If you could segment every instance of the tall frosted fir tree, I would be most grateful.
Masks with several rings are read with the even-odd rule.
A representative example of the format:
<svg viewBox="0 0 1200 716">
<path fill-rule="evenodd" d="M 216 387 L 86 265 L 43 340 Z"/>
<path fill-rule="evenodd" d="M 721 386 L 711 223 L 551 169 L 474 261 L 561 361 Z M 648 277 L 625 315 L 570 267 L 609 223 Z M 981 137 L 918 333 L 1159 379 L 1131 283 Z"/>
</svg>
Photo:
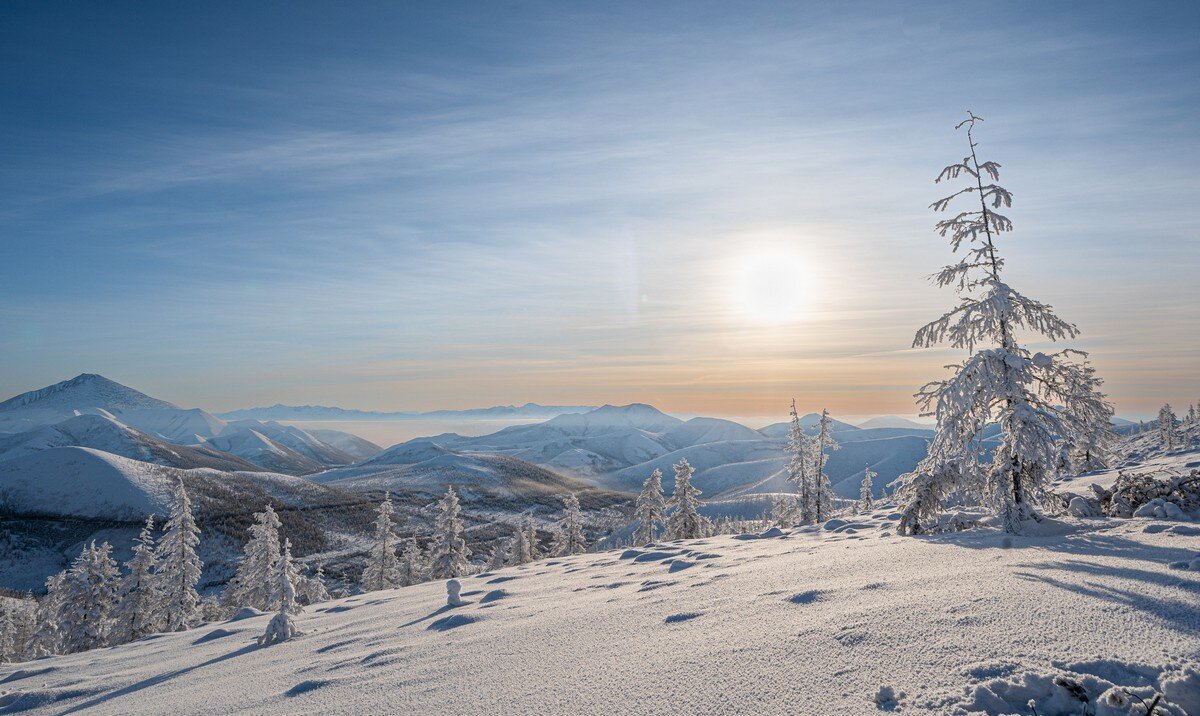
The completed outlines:
<svg viewBox="0 0 1200 716">
<path fill-rule="evenodd" d="M 285 541 L 281 555 L 277 561 L 274 579 L 276 585 L 273 591 L 280 595 L 279 610 L 269 623 L 264 633 L 257 641 L 262 646 L 271 646 L 291 639 L 302 634 L 296 627 L 292 615 L 300 613 L 303 609 L 297 600 L 296 584 L 298 577 L 292 557 L 290 541 Z"/>
<path fill-rule="evenodd" d="M 638 526 L 633 536 L 633 544 L 638 545 L 644 545 L 652 542 L 656 539 L 657 529 L 657 524 L 663 521 L 667 504 L 662 491 L 662 471 L 656 468 L 645 481 L 641 492 L 637 498 L 634 517 L 638 521 Z"/>
<path fill-rule="evenodd" d="M 1068 453 L 1070 467 L 1074 474 L 1081 474 L 1109 467 L 1114 457 L 1112 446 L 1117 439 L 1112 427 L 1113 409 L 1100 389 L 1102 382 L 1091 365 L 1084 360 L 1075 377 L 1078 382 L 1070 387 L 1063 407 L 1071 414 L 1082 416 L 1079 426 L 1073 435 L 1064 436 L 1063 443 Z"/>
<path fill-rule="evenodd" d="M 398 586 L 410 586 L 421 582 L 426 570 L 424 553 L 415 537 L 410 537 L 404 540 L 398 568 L 399 581 Z"/>
<path fill-rule="evenodd" d="M 231 607 L 251 607 L 260 611 L 270 611 L 278 606 L 279 595 L 275 575 L 276 565 L 280 555 L 279 529 L 281 522 L 271 506 L 267 505 L 263 512 L 254 514 L 255 522 L 249 527 L 250 538 L 244 547 L 242 560 L 223 597 L 225 604 Z"/>
<path fill-rule="evenodd" d="M 371 591 L 396 588 L 402 585 L 401 563 L 396 553 L 397 540 L 394 530 L 394 508 L 389 495 L 386 495 L 379 505 L 375 522 L 372 543 L 362 575 L 363 590 Z"/>
<path fill-rule="evenodd" d="M 527 517 L 525 524 L 526 541 L 528 546 L 529 561 L 535 561 L 542 558 L 542 552 L 539 545 L 538 532 L 532 517 Z"/>
<path fill-rule="evenodd" d="M 512 564 L 517 565 L 525 564 L 533 560 L 530 551 L 530 545 L 527 532 L 523 524 L 517 524 L 510 551 L 510 560 Z"/>
<path fill-rule="evenodd" d="M 81 552 L 68 571 L 64 585 L 66 596 L 61 627 L 63 635 L 63 647 L 66 652 L 76 652 L 108 645 L 113 622 L 112 615 L 117 603 L 118 590 L 120 585 L 120 573 L 111 556 L 111 547 L 107 542 L 97 545 L 93 542 Z"/>
<path fill-rule="evenodd" d="M 953 252 L 963 251 L 963 258 L 932 275 L 935 285 L 954 288 L 960 299 L 957 307 L 917 331 L 913 345 L 920 348 L 945 344 L 971 353 L 964 362 L 950 366 L 952 377 L 927 384 L 916 395 L 923 414 L 936 416 L 937 427 L 927 455 L 912 473 L 903 477 L 897 499 L 904 506 L 900 529 L 908 533 L 922 532 L 934 521 L 944 499 L 957 492 L 976 496 L 992 506 L 1009 532 L 1018 532 L 1024 520 L 1040 519 L 1039 507 L 1061 450 L 1060 439 L 1076 442 L 1085 430 L 1099 421 L 1097 406 L 1106 404 L 1102 396 L 1083 401 L 1071 393 L 1087 383 L 1079 351 L 1066 350 L 1050 354 L 1032 353 L 1017 342 L 1017 330 L 1054 341 L 1077 336 L 1077 327 L 1057 317 L 1050 306 L 1025 296 L 1002 281 L 1004 265 L 996 242 L 1013 227 L 1012 221 L 995 210 L 1012 206 L 1012 193 L 998 184 L 1000 164 L 979 160 L 973 133 L 981 119 L 968 112 L 968 118 L 955 127 L 965 129 L 970 154 L 943 169 L 934 182 L 965 180 L 960 189 L 930 205 L 935 212 L 944 212 L 962 200 L 972 208 L 935 223 L 936 232 L 949 239 Z M 990 460 L 984 464 L 979 447 L 982 429 L 994 422 L 1001 432 Z"/>
<path fill-rule="evenodd" d="M 565 514 L 556 537 L 553 551 L 556 556 L 566 556 L 580 554 L 587 550 L 587 542 L 582 527 L 582 517 L 579 500 L 573 493 L 569 493 L 563 498 L 565 509 Z"/>
<path fill-rule="evenodd" d="M 864 476 L 860 488 L 860 497 L 858 507 L 861 512 L 869 512 L 873 507 L 873 478 L 877 476 L 876 472 L 872 471 L 869 465 L 864 468 Z"/>
<path fill-rule="evenodd" d="M 37 626 L 31 638 L 27 651 L 30 658 L 38 658 L 49 655 L 63 653 L 64 629 L 68 604 L 68 591 L 66 587 L 67 572 L 63 571 L 47 578 L 45 583 L 46 593 L 38 602 L 36 613 Z"/>
<path fill-rule="evenodd" d="M 446 494 L 439 502 L 439 513 L 435 522 L 435 541 L 430 566 L 430 574 L 435 579 L 465 576 L 470 570 L 468 559 L 471 553 L 463 537 L 463 526 L 459 501 L 451 485 Z"/>
<path fill-rule="evenodd" d="M 200 534 L 184 484 L 180 478 L 176 483 L 170 506 L 170 514 L 165 526 L 165 531 L 156 549 L 157 563 L 155 574 L 156 590 L 160 596 L 163 626 L 166 631 L 182 631 L 190 628 L 197 620 L 201 599 L 196 590 L 202 572 L 202 563 L 196 551 Z"/>
<path fill-rule="evenodd" d="M 153 516 L 149 516 L 135 543 L 132 556 L 126 564 L 126 575 L 122 583 L 119 602 L 115 613 L 111 643 L 123 643 L 139 639 L 149 634 L 159 631 L 161 625 L 160 600 L 155 590 L 153 570 L 155 563 L 155 553 L 153 535 Z"/>
<path fill-rule="evenodd" d="M 787 481 L 795 484 L 798 495 L 798 518 L 801 523 L 806 523 L 814 519 L 814 482 L 812 474 L 813 439 L 804 432 L 793 398 L 791 405 L 787 447 L 790 457 L 787 467 Z"/>
<path fill-rule="evenodd" d="M 827 461 L 826 451 L 839 450 L 840 446 L 832 436 L 832 420 L 827 410 L 823 409 L 818 425 L 818 433 L 812 438 L 811 477 L 811 487 L 812 517 L 817 522 L 822 522 L 832 516 L 834 496 L 829 476 L 825 473 Z"/>
<path fill-rule="evenodd" d="M 673 510 L 667 520 L 666 532 L 668 539 L 693 539 L 705 536 L 707 531 L 707 520 L 698 513 L 701 503 L 698 498 L 702 491 L 691 485 L 691 479 L 695 469 L 683 458 L 674 466 L 675 478 L 674 492 L 670 504 Z"/>
<path fill-rule="evenodd" d="M 1177 421 L 1177 417 L 1171 405 L 1167 404 L 1160 409 L 1158 417 L 1159 434 L 1164 447 L 1168 450 L 1173 450 L 1176 446 L 1178 440 Z"/>
</svg>

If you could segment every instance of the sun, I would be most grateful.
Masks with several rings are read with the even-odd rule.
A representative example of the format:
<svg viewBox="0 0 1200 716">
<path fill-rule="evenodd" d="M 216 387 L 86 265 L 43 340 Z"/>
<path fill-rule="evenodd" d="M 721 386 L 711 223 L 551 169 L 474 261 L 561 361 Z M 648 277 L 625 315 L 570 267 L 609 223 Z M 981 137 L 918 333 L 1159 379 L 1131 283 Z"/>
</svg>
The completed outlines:
<svg viewBox="0 0 1200 716">
<path fill-rule="evenodd" d="M 752 323 L 763 325 L 775 325 L 793 322 L 802 318 L 810 301 L 812 281 L 810 268 L 800 255 L 786 248 L 773 247 L 757 249 L 745 255 L 739 263 L 736 284 L 736 301 L 741 314 Z"/>
</svg>

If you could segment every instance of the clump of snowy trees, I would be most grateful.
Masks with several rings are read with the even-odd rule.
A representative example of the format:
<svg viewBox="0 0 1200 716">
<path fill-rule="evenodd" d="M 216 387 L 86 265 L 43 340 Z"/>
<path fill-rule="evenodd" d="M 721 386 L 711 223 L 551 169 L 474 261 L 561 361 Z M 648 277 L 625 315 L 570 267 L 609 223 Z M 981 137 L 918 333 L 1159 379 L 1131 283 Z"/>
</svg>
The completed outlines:
<svg viewBox="0 0 1200 716">
<path fill-rule="evenodd" d="M 654 541 L 659 534 L 659 526 L 663 529 L 661 536 L 667 540 L 700 538 L 714 533 L 713 523 L 698 512 L 703 503 L 698 497 L 703 493 L 690 482 L 695 470 L 684 457 L 673 466 L 674 476 L 673 494 L 668 500 L 663 493 L 661 470 L 655 469 L 645 482 L 636 502 L 634 517 L 635 528 L 633 538 L 633 544 L 643 545 Z"/>
<path fill-rule="evenodd" d="M 827 410 L 823 410 L 814 435 L 810 435 L 804 430 L 793 399 L 791 406 L 787 448 L 790 457 L 787 466 L 787 481 L 795 485 L 797 495 L 793 503 L 785 500 L 781 505 L 780 514 L 776 520 L 782 526 L 823 522 L 832 516 L 835 497 L 826 471 L 827 453 L 841 448 L 832 435 L 832 419 Z"/>
<path fill-rule="evenodd" d="M 416 536 L 398 539 L 394 506 L 387 496 L 379 506 L 361 584 L 366 591 L 396 588 L 436 579 L 454 579 L 479 571 L 479 567 L 471 562 L 472 551 L 466 540 L 466 529 L 459 497 L 451 485 L 442 498 L 428 508 L 433 513 L 431 534 L 425 538 L 429 546 L 423 549 Z M 525 564 L 543 558 L 537 526 L 529 516 L 514 526 L 511 537 L 496 540 L 484 566 L 489 570 Z M 581 505 L 576 495 L 568 494 L 563 497 L 564 517 L 553 526 L 548 554 L 558 556 L 584 553 L 589 547 Z"/>
<path fill-rule="evenodd" d="M 967 180 L 958 190 L 930 205 L 935 212 L 944 212 L 963 199 L 971 206 L 937 222 L 935 229 L 964 257 L 933 275 L 935 285 L 952 288 L 959 294 L 958 306 L 916 332 L 913 347 L 930 347 L 944 344 L 971 353 L 964 362 L 950 366 L 951 377 L 925 385 L 916 396 L 924 414 L 937 417 L 936 434 L 917 470 L 900 478 L 897 498 L 903 509 L 900 531 L 912 534 L 935 528 L 943 503 L 954 497 L 979 501 L 989 506 L 1001 519 L 1007 532 L 1018 532 L 1025 521 L 1040 519 L 1040 508 L 1063 450 L 1091 466 L 1103 463 L 1112 410 L 1099 388 L 1101 382 L 1081 351 L 1033 352 L 1018 342 L 1018 331 L 1053 341 L 1076 337 L 1078 328 L 1058 317 L 1050 306 L 1022 294 L 1002 280 L 1005 265 L 996 241 L 1014 227 L 1011 221 L 996 210 L 1012 206 L 1012 193 L 998 184 L 1000 164 L 978 159 L 974 132 L 981 119 L 971 114 L 955 128 L 965 130 L 970 154 L 943 169 L 934 182 Z M 982 431 L 991 423 L 999 427 L 999 441 L 987 460 L 981 445 Z"/>
<path fill-rule="evenodd" d="M 196 550 L 199 540 L 199 531 L 184 484 L 180 481 L 174 485 L 164 534 L 155 545 L 152 517 L 148 519 L 135 542 L 133 553 L 123 573 L 113 559 L 109 543 L 88 543 L 67 569 L 46 579 L 46 595 L 39 600 L 27 599 L 5 608 L 0 616 L 0 661 L 15 661 L 55 654 L 64 654 L 129 642 L 155 632 L 187 630 L 199 621 L 200 598 L 196 590 L 202 564 Z"/>
<path fill-rule="evenodd" d="M 155 518 L 149 517 L 134 542 L 131 559 L 120 569 L 113 559 L 109 543 L 89 543 L 67 569 L 46 580 L 46 593 L 41 599 L 0 599 L 0 661 L 16 661 L 125 643 L 157 632 L 187 630 L 206 620 L 226 618 L 247 607 L 263 612 L 276 612 L 259 644 L 271 645 L 300 635 L 293 618 L 305 606 L 331 598 L 321 568 L 305 570 L 293 559 L 290 541 L 281 537 L 282 520 L 270 504 L 254 515 L 237 569 L 220 596 L 202 599 L 198 589 L 203 565 L 197 552 L 201 532 L 182 480 L 175 484 L 161 538 L 155 539 Z M 452 579 L 479 571 L 472 563 L 459 497 L 451 486 L 432 507 L 434 525 L 423 549 L 416 535 L 400 538 L 395 505 L 387 494 L 377 506 L 360 586 L 367 591 L 407 586 L 432 579 Z M 487 567 L 494 568 L 524 564 L 544 557 L 541 541 L 533 517 L 527 517 L 514 528 L 512 539 L 497 541 Z M 564 516 L 551 530 L 549 554 L 568 555 L 584 553 L 589 547 L 582 508 L 576 494 L 563 496 Z"/>
</svg>

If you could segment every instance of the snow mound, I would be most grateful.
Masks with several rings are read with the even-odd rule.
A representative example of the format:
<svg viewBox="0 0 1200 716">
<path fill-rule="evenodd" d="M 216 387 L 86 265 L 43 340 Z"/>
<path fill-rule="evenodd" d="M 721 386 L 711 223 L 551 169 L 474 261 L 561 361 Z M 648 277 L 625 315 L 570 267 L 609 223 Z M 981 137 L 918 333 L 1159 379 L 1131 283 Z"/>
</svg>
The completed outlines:
<svg viewBox="0 0 1200 716">
<path fill-rule="evenodd" d="M 1200 713 L 1200 671 L 1190 666 L 1153 666 L 1141 663 L 1104 659 L 1067 664 L 1055 663 L 1056 671 L 1028 671 L 1017 676 L 993 679 L 974 687 L 965 700 L 957 704 L 955 714 L 1038 714 L 1042 716 L 1075 716 L 1086 713 L 1096 716 L 1144 716 L 1156 696 L 1160 697 L 1153 712 L 1160 716 L 1185 716 Z"/>
</svg>

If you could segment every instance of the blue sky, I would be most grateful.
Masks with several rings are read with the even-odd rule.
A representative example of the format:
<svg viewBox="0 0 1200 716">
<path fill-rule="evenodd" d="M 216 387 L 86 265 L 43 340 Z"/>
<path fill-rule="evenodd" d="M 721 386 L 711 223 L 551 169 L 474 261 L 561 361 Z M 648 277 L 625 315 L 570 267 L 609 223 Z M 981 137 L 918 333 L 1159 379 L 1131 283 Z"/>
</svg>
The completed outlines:
<svg viewBox="0 0 1200 716">
<path fill-rule="evenodd" d="M 913 412 L 911 393 L 955 356 L 946 351 L 906 351 L 915 330 L 955 300 L 923 279 L 951 257 L 926 206 L 939 194 L 930 180 L 965 148 L 953 126 L 968 107 L 987 119 L 980 132 L 983 153 L 1004 165 L 1016 229 L 1004 246 L 1010 282 L 1075 322 L 1122 413 L 1149 413 L 1162 401 L 1189 402 L 1200 389 L 1199 179 L 1200 11 L 1194 3 L 815 4 L 793 3 L 8 3 L 0 8 L 0 257 L 0 393 L 8 395 L 86 372 L 99 372 L 177 403 L 222 409 L 274 402 L 335 404 L 366 408 L 438 408 L 510 403 L 652 402 L 668 409 L 730 415 L 782 414 L 790 398 L 845 415 Z M 791 308 L 785 317 L 765 316 L 745 286 L 766 277 Z"/>
</svg>

